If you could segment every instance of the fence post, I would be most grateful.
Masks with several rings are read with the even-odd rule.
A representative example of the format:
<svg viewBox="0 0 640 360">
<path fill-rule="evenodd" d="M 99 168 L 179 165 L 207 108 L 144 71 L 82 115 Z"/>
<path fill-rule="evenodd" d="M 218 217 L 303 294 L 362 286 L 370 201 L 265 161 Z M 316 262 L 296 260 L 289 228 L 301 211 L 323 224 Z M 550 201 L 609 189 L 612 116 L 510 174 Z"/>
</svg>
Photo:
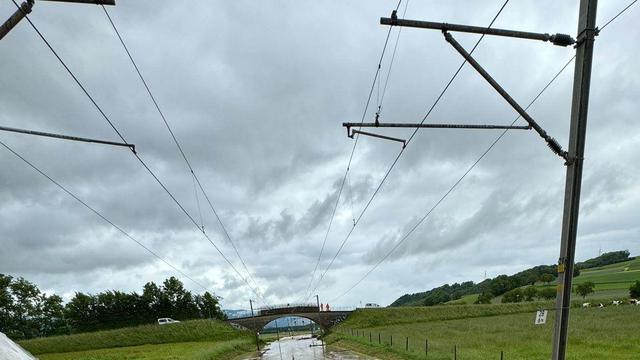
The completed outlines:
<svg viewBox="0 0 640 360">
<path fill-rule="evenodd" d="M 425 357 L 428 357 L 428 340 L 429 339 L 425 338 Z"/>
<path fill-rule="evenodd" d="M 408 351 L 409 349 L 409 340 L 407 336 L 406 339 L 406 343 L 405 350 Z"/>
<path fill-rule="evenodd" d="M 369 340 L 371 344 L 372 341 L 372 335 L 370 331 L 369 336 Z"/>
<path fill-rule="evenodd" d="M 393 347 L 393 338 L 391 334 L 390 337 L 390 346 Z"/>
<path fill-rule="evenodd" d="M 457 360 L 457 345 L 454 345 L 454 360 Z"/>
<path fill-rule="evenodd" d="M 504 356 L 503 351 L 501 351 L 500 360 L 504 360 Z"/>
<path fill-rule="evenodd" d="M 379 344 L 381 344 L 381 335 L 379 332 L 378 337 Z"/>
</svg>

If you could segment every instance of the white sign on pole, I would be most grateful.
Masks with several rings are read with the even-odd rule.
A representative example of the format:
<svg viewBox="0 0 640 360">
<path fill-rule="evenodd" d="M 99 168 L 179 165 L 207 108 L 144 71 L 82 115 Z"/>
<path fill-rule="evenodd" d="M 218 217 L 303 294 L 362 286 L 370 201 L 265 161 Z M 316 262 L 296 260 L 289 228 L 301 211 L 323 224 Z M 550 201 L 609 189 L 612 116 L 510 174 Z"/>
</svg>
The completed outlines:
<svg viewBox="0 0 640 360">
<path fill-rule="evenodd" d="M 536 312 L 535 325 L 539 325 L 547 323 L 546 322 L 548 311 L 546 310 L 540 310 Z"/>
</svg>

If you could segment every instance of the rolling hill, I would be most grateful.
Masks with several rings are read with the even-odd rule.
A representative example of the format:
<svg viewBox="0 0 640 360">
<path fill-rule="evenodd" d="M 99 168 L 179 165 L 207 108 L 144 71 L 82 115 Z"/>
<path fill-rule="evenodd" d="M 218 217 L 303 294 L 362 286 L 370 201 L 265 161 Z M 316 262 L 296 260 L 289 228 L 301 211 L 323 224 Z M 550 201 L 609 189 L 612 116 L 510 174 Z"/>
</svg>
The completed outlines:
<svg viewBox="0 0 640 360">
<path fill-rule="evenodd" d="M 508 291 L 533 285 L 539 290 L 549 287 L 555 287 L 555 280 L 545 282 L 540 280 L 543 276 L 548 274 L 555 278 L 557 274 L 555 265 L 541 265 L 510 275 L 502 275 L 476 283 L 470 281 L 461 283 L 448 284 L 423 292 L 411 294 L 406 294 L 394 301 L 390 306 L 428 306 L 442 304 L 469 304 L 475 302 L 480 293 L 489 293 L 493 296 L 492 303 L 501 302 L 502 295 Z M 603 254 L 597 257 L 576 264 L 580 274 L 574 278 L 574 285 L 589 281 L 596 284 L 594 293 L 587 298 L 600 298 L 623 297 L 628 296 L 629 285 L 640 279 L 640 258 L 629 257 L 629 251 L 617 251 Z"/>
</svg>

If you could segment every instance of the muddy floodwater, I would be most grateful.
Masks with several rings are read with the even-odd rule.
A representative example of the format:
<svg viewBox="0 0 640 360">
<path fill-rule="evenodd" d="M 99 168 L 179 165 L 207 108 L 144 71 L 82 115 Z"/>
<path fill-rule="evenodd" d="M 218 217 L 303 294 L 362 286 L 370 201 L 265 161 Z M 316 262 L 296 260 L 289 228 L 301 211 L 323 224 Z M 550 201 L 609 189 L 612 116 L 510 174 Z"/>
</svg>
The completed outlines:
<svg viewBox="0 0 640 360">
<path fill-rule="evenodd" d="M 321 342 L 310 335 L 300 335 L 302 336 L 284 337 L 277 341 L 275 341 L 266 346 L 260 357 L 249 357 L 244 360 L 321 360 L 325 359 L 330 360 L 374 360 L 375 358 L 352 353 L 347 351 L 335 350 L 324 348 Z"/>
</svg>

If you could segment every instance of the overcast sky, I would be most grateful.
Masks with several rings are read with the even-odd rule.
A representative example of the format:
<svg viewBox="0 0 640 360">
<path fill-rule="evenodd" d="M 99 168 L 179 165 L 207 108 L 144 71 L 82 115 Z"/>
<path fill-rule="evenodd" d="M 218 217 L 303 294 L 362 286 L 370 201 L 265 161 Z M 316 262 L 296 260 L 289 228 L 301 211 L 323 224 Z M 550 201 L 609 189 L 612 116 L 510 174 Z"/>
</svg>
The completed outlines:
<svg viewBox="0 0 640 360">
<path fill-rule="evenodd" d="M 353 143 L 340 124 L 360 120 L 387 31 L 378 21 L 397 5 L 394 1 L 120 1 L 110 12 L 265 299 L 271 304 L 300 301 L 305 295 L 327 228 Z M 509 132 L 405 242 L 359 286 L 330 304 L 334 306 L 373 302 L 386 305 L 398 297 L 444 284 L 513 273 L 534 265 L 555 263 L 558 259 L 565 169 L 562 162 L 533 131 Z M 108 289 L 139 291 L 144 283 L 178 275 L 192 291 L 202 291 L 56 187 L 5 149 L 0 147 L 0 273 L 26 277 L 45 291 L 71 297 L 75 291 L 96 292 Z M 165 259 L 220 296 L 225 308 L 243 308 L 256 297 L 127 149 L 2 132 L 0 139 Z M 638 124 L 640 9 L 636 6 L 606 28 L 596 40 L 577 257 L 580 261 L 606 251 L 627 249 L 640 256 L 640 128 Z M 191 176 L 181 156 L 125 54 L 101 8 L 89 5 L 36 2 L 31 18 L 140 155 L 198 223 L 200 219 Z M 322 302 L 342 294 L 394 246 L 478 158 L 498 135 L 499 131 L 424 130 L 413 139 L 318 288 Z M 0 125 L 114 140 L 117 136 L 25 21 L 0 42 Z M 403 29 L 383 104 L 381 121 L 419 122 L 462 60 L 438 31 Z M 532 41 L 486 37 L 474 56 L 522 105 L 526 105 L 573 55 L 575 50 Z M 323 272 L 402 146 L 398 143 L 365 137 L 360 138 L 317 275 Z M 517 115 L 471 68 L 466 65 L 426 122 L 509 124 Z M 493 27 L 576 35 L 578 1 L 520 0 L 509 2 Z M 504 0 L 490 1 L 411 1 L 406 18 L 487 26 Z M 567 144 L 573 70 L 572 64 L 530 109 L 530 113 L 563 147 Z M 244 275 L 244 269 L 199 192 L 205 231 Z M 629 2 L 621 0 L 599 1 L 598 24 L 602 25 Z M 385 79 L 398 29 L 394 29 L 381 71 Z M 454 34 L 470 50 L 478 35 Z M 3 19 L 15 11 L 11 1 L 0 2 Z M 378 103 L 376 90 L 365 121 L 372 121 Z M 376 131 L 407 139 L 411 131 Z"/>
</svg>

